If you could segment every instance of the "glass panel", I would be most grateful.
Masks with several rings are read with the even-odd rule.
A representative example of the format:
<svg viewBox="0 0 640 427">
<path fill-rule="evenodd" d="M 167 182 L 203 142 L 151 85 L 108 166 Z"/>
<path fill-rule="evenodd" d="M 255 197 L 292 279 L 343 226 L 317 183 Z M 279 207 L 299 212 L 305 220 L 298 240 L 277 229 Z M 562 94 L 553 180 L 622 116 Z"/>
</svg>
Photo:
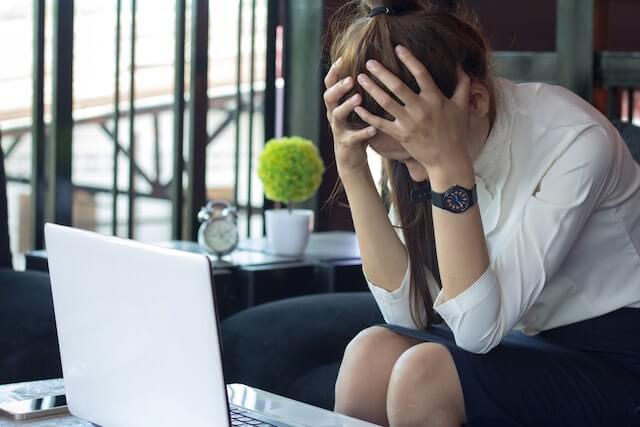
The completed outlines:
<svg viewBox="0 0 640 427">
<path fill-rule="evenodd" d="M 171 98 L 173 87 L 174 33 L 165 29 L 174 27 L 175 5 L 173 0 L 139 0 L 137 4 L 136 41 L 135 106 L 136 167 L 135 190 L 141 197 L 136 197 L 134 218 L 135 222 L 134 236 L 140 240 L 157 241 L 169 239 L 171 223 L 170 204 L 165 186 L 172 178 L 172 129 Z M 76 48 L 74 100 L 76 126 L 74 132 L 74 185 L 91 189 L 85 196 L 92 209 L 79 210 L 74 219 L 74 226 L 92 228 L 104 233 L 111 233 L 111 212 L 113 199 L 110 193 L 113 180 L 113 98 L 114 94 L 116 9 L 115 2 L 78 2 L 76 10 Z M 118 188 L 123 191 L 128 191 L 129 145 L 128 94 L 129 82 L 132 15 L 129 1 L 123 1 L 120 71 L 121 75 L 121 105 L 122 115 L 119 127 L 119 141 L 125 153 L 121 152 L 118 165 Z M 127 208 L 127 195 L 122 195 L 118 205 L 118 235 L 126 236 Z"/>
<path fill-rule="evenodd" d="M 209 199 L 233 200 L 234 192 L 234 183 L 236 129 L 235 122 L 228 121 L 236 108 L 235 101 L 238 46 L 237 40 L 230 40 L 229 35 L 238 33 L 238 22 L 239 0 L 214 2 L 211 13 L 210 40 L 210 63 L 209 84 L 212 101 L 209 116 L 209 124 L 210 134 L 219 134 L 210 143 L 207 150 L 207 189 Z M 248 180 L 251 179 L 251 203 L 254 208 L 251 223 L 251 236 L 262 236 L 262 218 L 260 210 L 263 203 L 263 193 L 261 184 L 256 174 L 258 157 L 264 144 L 264 118 L 262 109 L 265 75 L 267 0 L 256 0 L 255 21 L 254 73 L 254 107 L 252 146 L 252 166 L 249 172 L 249 110 L 251 77 L 252 0 L 244 0 L 242 15 L 241 86 L 243 97 L 243 108 L 240 117 L 240 146 L 238 184 L 238 204 L 244 208 L 248 203 Z M 246 209 L 241 209 L 239 223 L 241 235 L 246 235 L 247 229 Z"/>
<path fill-rule="evenodd" d="M 118 161 L 118 186 L 121 192 L 117 209 L 118 235 L 126 235 L 127 212 L 129 128 L 128 114 L 131 29 L 131 0 L 122 0 L 122 24 L 120 68 L 121 115 L 118 135 L 113 135 L 114 123 L 113 111 L 115 70 L 116 2 L 76 2 L 75 13 L 74 112 L 73 181 L 75 186 L 73 222 L 75 226 L 107 234 L 111 233 L 113 199 L 111 193 L 114 176 L 113 149 L 117 141 L 122 146 Z M 173 97 L 175 0 L 138 0 L 136 47 L 136 188 L 135 238 L 147 241 L 168 240 L 171 236 L 171 205 L 169 188 L 173 175 Z M 31 147 L 30 133 L 31 117 L 32 3 L 21 0 L 3 0 L 0 5 L 0 48 L 11 61 L 0 69 L 0 125 L 3 131 L 2 148 L 9 152 L 6 161 L 7 172 L 12 180 L 9 184 L 10 221 L 13 252 L 19 253 L 29 249 Z M 209 82 L 211 105 L 209 116 L 209 132 L 214 135 L 207 151 L 208 167 L 206 179 L 209 197 L 232 200 L 234 189 L 235 125 L 233 121 L 235 110 L 237 43 L 239 1 L 214 0 L 211 5 Z M 248 179 L 252 180 L 252 205 L 257 208 L 252 219 L 252 234 L 261 235 L 262 188 L 255 174 L 257 159 L 264 142 L 262 106 L 265 71 L 267 0 L 258 0 L 255 18 L 254 106 L 256 110 L 253 120 L 253 168 L 248 171 L 248 109 L 241 114 L 242 135 L 240 153 L 239 203 L 244 206 L 248 203 Z M 242 54 L 242 83 L 245 105 L 249 103 L 252 21 L 252 0 L 244 0 Z M 47 122 L 50 114 L 52 2 L 47 2 L 45 99 Z M 189 54 L 190 22 L 187 18 L 187 63 Z M 187 1 L 187 17 L 191 6 Z M 185 74 L 188 81 L 188 65 Z"/>
<path fill-rule="evenodd" d="M 29 247 L 31 239 L 29 225 L 31 188 L 29 184 L 31 172 L 31 140 L 30 136 L 31 108 L 32 45 L 33 41 L 32 22 L 32 3 L 21 0 L 3 0 L 0 4 L 0 50 L 7 61 L 3 61 L 3 65 L 0 70 L 0 125 L 2 132 L 2 148 L 5 155 L 5 169 L 9 180 L 7 188 L 9 233 L 15 268 L 22 268 L 24 264 L 23 254 Z"/>
</svg>

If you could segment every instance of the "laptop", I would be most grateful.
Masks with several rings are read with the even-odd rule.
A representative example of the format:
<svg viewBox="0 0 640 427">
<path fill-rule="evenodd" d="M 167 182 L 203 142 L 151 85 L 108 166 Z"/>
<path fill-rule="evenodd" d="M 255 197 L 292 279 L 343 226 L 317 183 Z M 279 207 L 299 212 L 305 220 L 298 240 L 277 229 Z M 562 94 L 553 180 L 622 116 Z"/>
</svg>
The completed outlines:
<svg viewBox="0 0 640 427">
<path fill-rule="evenodd" d="M 348 427 L 371 426 L 371 424 L 245 386 L 239 385 L 226 386 L 223 373 L 219 331 L 215 305 L 210 261 L 206 256 L 162 248 L 47 223 L 45 233 L 54 306 L 68 406 L 71 414 L 101 426 L 114 427 L 166 426 L 217 427 L 243 426 L 276 427 L 301 426 Z"/>
</svg>

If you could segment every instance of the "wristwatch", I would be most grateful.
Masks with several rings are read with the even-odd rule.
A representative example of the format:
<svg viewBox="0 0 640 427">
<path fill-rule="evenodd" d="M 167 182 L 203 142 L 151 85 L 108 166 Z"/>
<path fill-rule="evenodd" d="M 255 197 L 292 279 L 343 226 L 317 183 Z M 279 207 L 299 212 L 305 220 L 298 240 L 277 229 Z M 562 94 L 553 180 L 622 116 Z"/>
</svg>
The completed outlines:
<svg viewBox="0 0 640 427">
<path fill-rule="evenodd" d="M 467 189 L 461 186 L 455 185 L 448 189 L 445 193 L 438 193 L 431 191 L 431 201 L 434 206 L 457 214 L 462 213 L 474 206 L 477 202 L 477 196 L 476 185 L 471 189 Z"/>
</svg>

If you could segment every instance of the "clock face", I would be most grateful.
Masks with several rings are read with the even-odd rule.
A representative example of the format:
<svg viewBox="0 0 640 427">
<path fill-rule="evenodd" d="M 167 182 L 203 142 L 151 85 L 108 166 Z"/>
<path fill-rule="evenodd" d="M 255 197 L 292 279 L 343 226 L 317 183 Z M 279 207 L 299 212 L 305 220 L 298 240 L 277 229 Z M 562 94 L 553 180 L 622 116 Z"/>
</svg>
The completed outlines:
<svg viewBox="0 0 640 427">
<path fill-rule="evenodd" d="M 447 192 L 444 198 L 444 203 L 446 204 L 447 208 L 454 212 L 462 212 L 466 211 L 469 207 L 471 203 L 470 196 L 468 192 L 461 188 L 455 187 L 453 189 Z"/>
<path fill-rule="evenodd" d="M 238 234 L 236 224 L 231 221 L 223 220 L 215 220 L 211 222 L 203 224 L 204 227 L 202 235 L 204 242 L 208 248 L 215 253 L 221 255 L 226 254 L 234 250 L 238 242 Z"/>
</svg>

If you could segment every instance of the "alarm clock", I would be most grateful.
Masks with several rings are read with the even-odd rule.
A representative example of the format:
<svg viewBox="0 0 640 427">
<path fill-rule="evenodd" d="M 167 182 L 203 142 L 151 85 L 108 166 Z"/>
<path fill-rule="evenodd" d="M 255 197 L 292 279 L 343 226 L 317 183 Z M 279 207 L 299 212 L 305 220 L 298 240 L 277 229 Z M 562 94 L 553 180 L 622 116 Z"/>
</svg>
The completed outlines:
<svg viewBox="0 0 640 427">
<path fill-rule="evenodd" d="M 237 209 L 230 204 L 224 201 L 209 201 L 206 206 L 202 207 L 198 215 L 198 219 L 201 223 L 198 233 L 198 243 L 211 252 L 219 257 L 229 254 L 235 250 L 239 241 L 239 236 L 237 222 Z"/>
</svg>

